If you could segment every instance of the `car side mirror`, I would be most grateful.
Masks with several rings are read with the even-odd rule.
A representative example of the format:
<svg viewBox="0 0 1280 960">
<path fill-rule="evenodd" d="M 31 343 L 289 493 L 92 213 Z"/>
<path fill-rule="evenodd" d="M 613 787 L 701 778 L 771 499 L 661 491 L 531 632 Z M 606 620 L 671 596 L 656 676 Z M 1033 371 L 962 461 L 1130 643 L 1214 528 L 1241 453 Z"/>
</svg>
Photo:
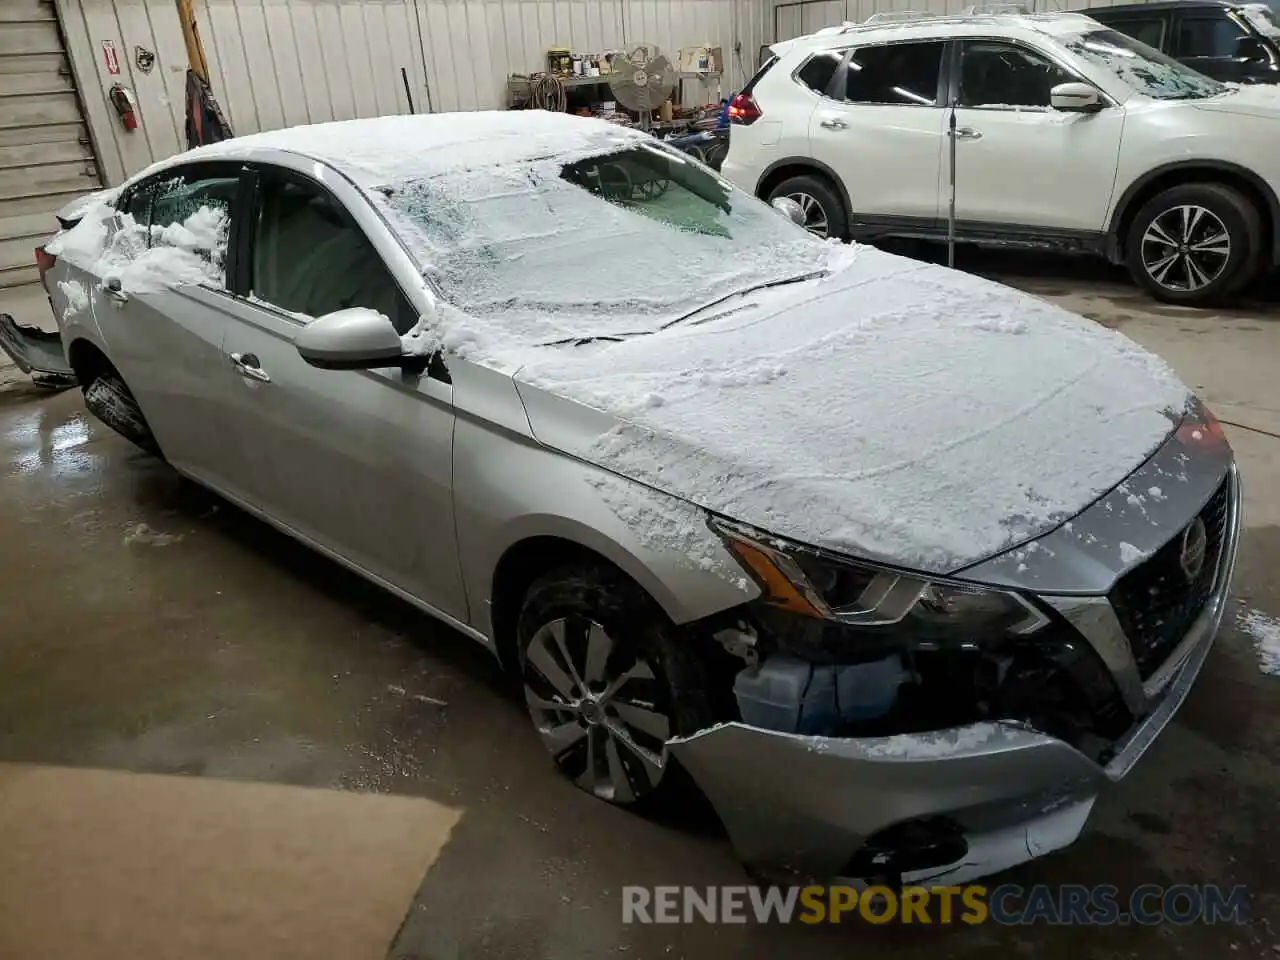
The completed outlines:
<svg viewBox="0 0 1280 960">
<path fill-rule="evenodd" d="M 1268 60 L 1267 48 L 1261 40 L 1252 36 L 1242 36 L 1237 41 L 1235 49 L 1235 59 L 1244 63 L 1264 61 Z"/>
<path fill-rule="evenodd" d="M 398 366 L 403 355 L 401 340 L 389 318 L 375 311 L 365 308 L 347 308 L 318 317 L 301 329 L 294 341 L 296 350 L 308 364 L 322 369 L 337 370 L 356 370 Z"/>
<path fill-rule="evenodd" d="M 1053 109 L 1058 111 L 1080 113 L 1093 113 L 1103 109 L 1103 102 L 1098 90 L 1089 84 L 1081 82 L 1067 82 L 1053 86 L 1050 92 L 1050 102 Z"/>
<path fill-rule="evenodd" d="M 804 226 L 805 222 L 805 212 L 798 202 L 788 197 L 777 197 L 771 201 L 771 205 L 774 209 L 797 225 Z"/>
</svg>

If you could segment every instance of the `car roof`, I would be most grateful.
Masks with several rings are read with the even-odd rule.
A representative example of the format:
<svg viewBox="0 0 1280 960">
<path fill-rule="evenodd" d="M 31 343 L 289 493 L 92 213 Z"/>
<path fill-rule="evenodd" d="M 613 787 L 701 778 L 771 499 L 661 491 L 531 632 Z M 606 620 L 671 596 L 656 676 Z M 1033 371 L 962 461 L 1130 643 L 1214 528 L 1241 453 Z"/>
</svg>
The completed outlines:
<svg viewBox="0 0 1280 960">
<path fill-rule="evenodd" d="M 1201 7 L 1228 8 L 1243 7 L 1244 3 L 1233 0 L 1155 0 L 1155 2 L 1120 4 L 1083 9 L 1076 12 L 1091 16 L 1100 13 L 1111 13 L 1130 12 L 1137 14 L 1154 11 L 1163 11 Z"/>
<path fill-rule="evenodd" d="M 322 162 L 367 187 L 479 167 L 525 162 L 545 157 L 577 157 L 616 148 L 623 144 L 647 139 L 643 133 L 601 120 L 538 110 L 399 115 L 298 126 L 243 136 L 188 150 L 148 169 L 139 178 L 164 168 L 194 161 L 217 160 L 269 161 L 273 152 L 283 152 Z"/>
<path fill-rule="evenodd" d="M 1071 12 L 934 14 L 902 12 L 884 14 L 860 23 L 847 23 L 841 26 L 825 28 L 814 33 L 774 44 L 771 48 L 780 57 L 796 49 L 807 51 L 835 47 L 856 45 L 863 42 L 889 42 L 914 39 L 940 39 L 989 34 L 994 28 L 1012 37 L 1029 34 L 1066 35 L 1080 32 L 1089 22 L 1088 10 Z"/>
</svg>

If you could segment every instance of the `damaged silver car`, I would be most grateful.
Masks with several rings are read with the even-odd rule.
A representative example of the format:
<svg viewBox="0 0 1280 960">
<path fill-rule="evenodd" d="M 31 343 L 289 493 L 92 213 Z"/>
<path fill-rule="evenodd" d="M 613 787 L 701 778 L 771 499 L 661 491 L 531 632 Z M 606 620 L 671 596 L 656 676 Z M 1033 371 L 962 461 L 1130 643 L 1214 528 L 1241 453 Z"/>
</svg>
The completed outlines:
<svg viewBox="0 0 1280 960">
<path fill-rule="evenodd" d="M 1014 865 L 1074 841 L 1100 791 L 1129 772 L 1185 699 L 1219 628 L 1238 544 L 1240 493 L 1232 452 L 1217 422 L 1165 365 L 1116 333 L 996 284 L 866 248 L 826 244 L 698 163 L 641 134 L 592 120 L 534 112 L 384 118 L 296 128 L 227 141 L 172 158 L 72 212 L 39 255 L 66 362 L 42 364 L 77 380 L 93 413 L 188 476 L 486 645 L 520 680 L 534 729 L 560 771 L 596 798 L 644 807 L 696 784 L 717 810 L 741 859 L 758 869 L 863 882 L 957 881 Z M 4 348 L 22 352 L 23 328 L 11 327 Z"/>
</svg>

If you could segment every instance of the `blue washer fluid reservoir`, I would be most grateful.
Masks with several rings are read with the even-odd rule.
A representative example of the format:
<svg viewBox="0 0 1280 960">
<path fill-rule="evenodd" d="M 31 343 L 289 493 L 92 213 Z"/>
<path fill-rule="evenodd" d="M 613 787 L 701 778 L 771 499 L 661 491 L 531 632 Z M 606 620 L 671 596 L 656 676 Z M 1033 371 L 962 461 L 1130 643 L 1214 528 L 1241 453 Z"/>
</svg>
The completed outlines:
<svg viewBox="0 0 1280 960">
<path fill-rule="evenodd" d="M 785 655 L 774 655 L 761 663 L 743 670 L 735 678 L 734 691 L 743 721 L 750 725 L 767 729 L 813 735 L 828 735 L 842 723 L 874 719 L 885 715 L 896 702 L 899 687 L 906 677 L 900 657 L 896 654 L 863 665 L 815 666 L 803 660 Z"/>
</svg>

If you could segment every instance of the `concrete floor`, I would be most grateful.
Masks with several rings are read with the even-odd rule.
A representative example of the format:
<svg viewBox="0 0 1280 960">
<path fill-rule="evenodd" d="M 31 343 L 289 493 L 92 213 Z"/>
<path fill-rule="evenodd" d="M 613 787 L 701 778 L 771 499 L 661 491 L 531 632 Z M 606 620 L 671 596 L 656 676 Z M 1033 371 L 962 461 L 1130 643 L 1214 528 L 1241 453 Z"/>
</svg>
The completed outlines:
<svg viewBox="0 0 1280 960">
<path fill-rule="evenodd" d="M 1074 847 L 1001 878 L 1014 883 L 1246 883 L 1255 894 L 1252 925 L 1110 929 L 792 927 L 622 926 L 620 886 L 739 884 L 745 879 L 715 825 L 694 811 L 678 822 L 654 822 L 608 807 L 560 781 L 495 666 L 481 649 L 187 483 L 86 416 L 78 391 L 50 395 L 0 367 L 0 745 L 0 764 L 50 765 L 395 794 L 456 812 L 456 826 L 384 940 L 395 958 L 757 957 L 907 956 L 923 948 L 940 957 L 1029 956 L 1081 960 L 1158 955 L 1276 957 L 1280 948 L 1280 723 L 1275 706 L 1280 680 L 1261 675 L 1247 638 L 1228 624 L 1182 714 L 1128 779 L 1099 802 L 1087 835 Z M 979 266 L 1122 330 L 1170 360 L 1224 418 L 1241 460 L 1246 490 L 1246 529 L 1234 591 L 1240 604 L 1280 615 L 1280 402 L 1280 309 L 1264 306 L 1223 316 L 1155 307 L 1102 272 L 996 258 Z M 0 294 L 0 307 L 31 323 L 43 304 Z M 48 861 L 79 858 L 78 847 L 52 845 Z M 280 922 L 319 923 L 296 909 Z M 328 829 L 316 828 L 316 845 L 331 843 Z M 164 807 L 181 819 L 182 800 Z"/>
</svg>

